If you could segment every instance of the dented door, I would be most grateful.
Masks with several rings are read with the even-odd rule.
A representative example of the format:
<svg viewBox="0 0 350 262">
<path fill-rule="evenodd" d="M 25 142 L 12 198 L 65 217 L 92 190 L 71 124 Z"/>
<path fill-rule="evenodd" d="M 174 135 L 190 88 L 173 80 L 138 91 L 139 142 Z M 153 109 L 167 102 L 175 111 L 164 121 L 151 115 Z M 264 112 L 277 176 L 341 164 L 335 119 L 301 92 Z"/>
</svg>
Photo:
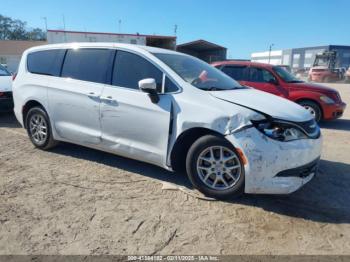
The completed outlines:
<svg viewBox="0 0 350 262">
<path fill-rule="evenodd" d="M 101 116 L 102 138 L 103 147 L 110 151 L 124 156 L 149 162 L 154 164 L 161 165 L 165 162 L 165 158 L 167 150 L 170 118 L 171 96 L 167 94 L 159 95 L 159 103 L 152 102 L 148 94 L 135 90 L 112 86 L 106 86 L 101 97 Z"/>
</svg>

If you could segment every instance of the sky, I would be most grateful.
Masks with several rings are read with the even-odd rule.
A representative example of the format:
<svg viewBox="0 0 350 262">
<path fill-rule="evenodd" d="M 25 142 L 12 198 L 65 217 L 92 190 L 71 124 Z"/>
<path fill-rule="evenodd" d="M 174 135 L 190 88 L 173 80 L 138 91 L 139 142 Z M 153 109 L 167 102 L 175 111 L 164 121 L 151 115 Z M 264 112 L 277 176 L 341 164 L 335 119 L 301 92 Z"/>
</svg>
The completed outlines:
<svg viewBox="0 0 350 262">
<path fill-rule="evenodd" d="M 45 29 L 45 23 L 43 17 L 47 18 L 48 29 L 63 29 L 63 15 L 64 17 L 66 30 L 106 32 L 119 32 L 118 20 L 121 20 L 121 33 L 129 33 L 174 35 L 174 26 L 177 25 L 177 43 L 179 44 L 199 39 L 210 41 L 228 48 L 228 58 L 249 58 L 252 52 L 268 50 L 270 44 L 274 44 L 273 50 L 301 47 L 333 44 L 338 45 L 350 45 L 350 0 L 186 0 L 61 0 L 0 0 L 0 14 L 25 21 L 29 27 L 37 27 Z"/>
</svg>

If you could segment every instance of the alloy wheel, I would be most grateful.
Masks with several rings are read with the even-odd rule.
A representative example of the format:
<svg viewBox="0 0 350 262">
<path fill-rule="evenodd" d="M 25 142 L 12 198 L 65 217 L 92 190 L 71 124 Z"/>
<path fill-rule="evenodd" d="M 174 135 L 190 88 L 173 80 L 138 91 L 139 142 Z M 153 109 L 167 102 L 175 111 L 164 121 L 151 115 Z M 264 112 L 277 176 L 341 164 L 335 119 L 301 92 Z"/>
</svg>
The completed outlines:
<svg viewBox="0 0 350 262">
<path fill-rule="evenodd" d="M 31 136 L 35 143 L 36 143 L 39 145 L 41 145 L 45 143 L 47 139 L 48 134 L 48 130 L 47 123 L 44 117 L 40 114 L 34 114 L 30 117 L 29 126 L 29 131 Z"/>
<path fill-rule="evenodd" d="M 234 151 L 224 146 L 211 146 L 202 151 L 199 155 L 197 162 L 197 170 L 199 177 L 204 184 L 210 188 L 217 190 L 225 190 L 231 188 L 239 181 L 241 174 L 241 164 L 237 155 Z"/>
</svg>

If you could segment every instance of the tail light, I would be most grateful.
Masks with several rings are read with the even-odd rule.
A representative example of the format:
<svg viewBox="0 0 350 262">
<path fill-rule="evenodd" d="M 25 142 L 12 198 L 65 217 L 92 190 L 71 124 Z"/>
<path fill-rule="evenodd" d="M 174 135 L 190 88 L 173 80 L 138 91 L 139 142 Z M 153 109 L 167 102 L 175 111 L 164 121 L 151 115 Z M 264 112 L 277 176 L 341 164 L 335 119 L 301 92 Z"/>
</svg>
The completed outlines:
<svg viewBox="0 0 350 262">
<path fill-rule="evenodd" d="M 18 73 L 14 73 L 12 77 L 13 82 L 16 78 L 17 74 Z"/>
<path fill-rule="evenodd" d="M 3 92 L 0 92 L 0 97 L 1 97 L 5 94 Z"/>
</svg>

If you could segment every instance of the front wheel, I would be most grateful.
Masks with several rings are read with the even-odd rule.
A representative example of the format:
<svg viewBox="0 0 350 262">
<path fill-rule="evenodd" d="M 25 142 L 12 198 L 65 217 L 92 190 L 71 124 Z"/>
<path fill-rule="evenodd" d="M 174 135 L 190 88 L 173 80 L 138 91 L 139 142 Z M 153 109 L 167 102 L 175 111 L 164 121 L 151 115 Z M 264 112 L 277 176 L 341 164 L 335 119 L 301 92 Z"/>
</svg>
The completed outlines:
<svg viewBox="0 0 350 262">
<path fill-rule="evenodd" d="M 46 150 L 53 147 L 58 143 L 53 138 L 49 118 L 47 114 L 43 108 L 39 107 L 34 107 L 29 110 L 26 117 L 26 127 L 28 135 L 31 141 L 35 147 Z"/>
<path fill-rule="evenodd" d="M 313 115 L 316 121 L 316 122 L 320 122 L 322 118 L 322 112 L 320 107 L 315 103 L 311 101 L 302 101 L 297 103 L 302 106 Z"/>
<path fill-rule="evenodd" d="M 227 141 L 223 138 L 212 135 L 207 135 L 200 138 L 191 146 L 186 159 L 186 168 L 188 176 L 194 187 L 207 196 L 222 199 L 236 197 L 244 192 L 244 182 L 245 180 L 244 167 L 241 160 L 234 147 Z"/>
</svg>

